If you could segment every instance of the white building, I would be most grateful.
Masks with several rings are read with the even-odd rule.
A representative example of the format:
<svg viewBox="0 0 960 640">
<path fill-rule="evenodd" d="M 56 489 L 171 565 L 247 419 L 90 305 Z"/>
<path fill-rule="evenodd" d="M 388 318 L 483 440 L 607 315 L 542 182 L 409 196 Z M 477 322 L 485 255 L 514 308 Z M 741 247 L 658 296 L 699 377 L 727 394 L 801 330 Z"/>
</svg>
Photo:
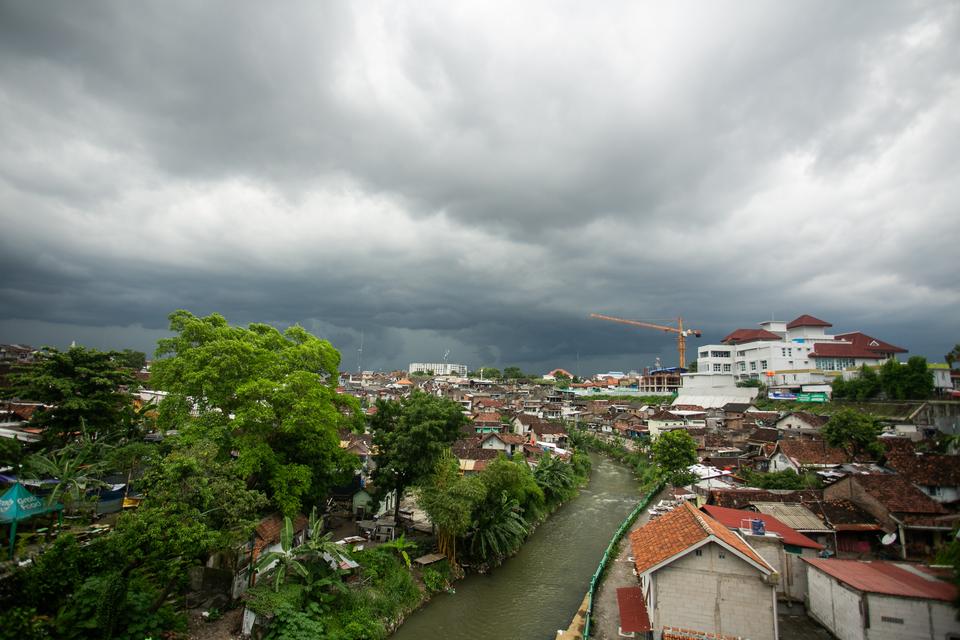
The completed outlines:
<svg viewBox="0 0 960 640">
<path fill-rule="evenodd" d="M 462 364 L 442 363 L 410 363 L 408 371 L 412 374 L 418 372 L 433 372 L 433 375 L 441 376 L 442 375 L 453 375 L 466 376 L 468 370 L 467 366 Z"/>
<path fill-rule="evenodd" d="M 858 332 L 830 335 L 825 332 L 832 324 L 809 315 L 803 315 L 788 323 L 773 320 L 760 323 L 760 329 L 738 329 L 723 338 L 719 344 L 698 347 L 698 373 L 733 375 L 737 381 L 760 380 L 770 387 L 800 388 L 804 385 L 819 384 L 830 381 L 837 372 L 859 367 L 864 364 L 877 365 L 906 350 Z"/>
<path fill-rule="evenodd" d="M 852 560 L 803 558 L 808 565 L 808 613 L 841 640 L 947 639 L 960 637 L 960 627 L 951 604 L 958 590 L 942 575 L 923 565 L 877 561 L 865 562 Z"/>
</svg>

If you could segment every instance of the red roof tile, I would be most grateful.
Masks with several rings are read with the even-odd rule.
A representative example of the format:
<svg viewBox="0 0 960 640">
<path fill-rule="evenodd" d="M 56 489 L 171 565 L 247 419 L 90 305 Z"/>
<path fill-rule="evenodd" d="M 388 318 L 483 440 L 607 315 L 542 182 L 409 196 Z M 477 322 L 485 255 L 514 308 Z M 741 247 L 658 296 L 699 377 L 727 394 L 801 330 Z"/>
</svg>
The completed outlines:
<svg viewBox="0 0 960 640">
<path fill-rule="evenodd" d="M 720 523 L 698 510 L 688 502 L 684 502 L 674 510 L 652 521 L 631 533 L 630 539 L 637 572 L 642 573 L 711 537 L 715 540 L 723 543 L 770 572 L 775 571 L 747 543 Z"/>
<path fill-rule="evenodd" d="M 892 512 L 897 513 L 928 514 L 940 514 L 945 513 L 944 508 L 915 487 L 904 477 L 897 475 L 875 474 L 850 476 L 850 481 L 858 483 L 863 489 Z"/>
<path fill-rule="evenodd" d="M 847 462 L 847 455 L 843 450 L 830 447 L 822 440 L 782 440 L 778 442 L 778 450 L 789 458 L 793 463 L 799 466 L 814 465 L 840 465 Z"/>
<path fill-rule="evenodd" d="M 879 561 L 866 562 L 851 560 L 808 558 L 802 558 L 814 567 L 850 586 L 861 591 L 906 597 L 952 601 L 957 595 L 957 587 L 947 581 L 948 574 L 939 572 L 935 572 L 927 566 Z"/>
<path fill-rule="evenodd" d="M 766 330 L 760 329 L 746 329 L 740 328 L 725 337 L 721 341 L 722 344 L 737 344 L 758 341 L 778 341 L 782 340 L 781 336 Z"/>
<path fill-rule="evenodd" d="M 906 349 L 887 343 L 858 332 L 836 335 L 834 342 L 823 342 L 814 344 L 810 357 L 814 358 L 823 357 L 840 357 L 883 360 L 893 353 L 906 353 Z"/>
<path fill-rule="evenodd" d="M 809 326 L 818 327 L 832 327 L 832 324 L 807 314 L 804 314 L 793 320 L 787 324 L 787 329 L 791 329 L 797 327 Z"/>
<path fill-rule="evenodd" d="M 726 508 L 713 505 L 706 505 L 701 508 L 712 517 L 729 528 L 740 528 L 746 520 L 762 520 L 767 531 L 778 534 L 785 544 L 821 550 L 823 546 L 785 524 L 773 516 L 752 511 Z"/>
</svg>

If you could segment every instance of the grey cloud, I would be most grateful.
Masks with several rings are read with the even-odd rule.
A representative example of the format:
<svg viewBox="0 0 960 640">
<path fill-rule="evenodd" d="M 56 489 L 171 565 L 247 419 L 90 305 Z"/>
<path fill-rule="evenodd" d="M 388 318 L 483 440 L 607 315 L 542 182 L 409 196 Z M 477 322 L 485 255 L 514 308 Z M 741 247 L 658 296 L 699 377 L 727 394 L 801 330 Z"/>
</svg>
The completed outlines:
<svg viewBox="0 0 960 640">
<path fill-rule="evenodd" d="M 60 323 L 65 337 L 81 327 L 143 327 L 121 334 L 135 341 L 162 330 L 170 310 L 221 311 L 233 322 L 312 323 L 343 349 L 345 367 L 354 360 L 361 330 L 371 363 L 389 368 L 452 347 L 472 364 L 571 365 L 629 368 L 676 358 L 670 337 L 585 320 L 591 310 L 644 319 L 683 316 L 717 339 L 736 326 L 809 312 L 940 358 L 960 330 L 960 295 L 951 261 L 957 242 L 957 203 L 960 13 L 954 3 L 735 3 L 607 6 L 602 10 L 556 5 L 451 7 L 385 4 L 94 3 L 86 4 L 0 3 L 0 187 L 1 330 L 21 330 L 28 322 Z"/>
</svg>

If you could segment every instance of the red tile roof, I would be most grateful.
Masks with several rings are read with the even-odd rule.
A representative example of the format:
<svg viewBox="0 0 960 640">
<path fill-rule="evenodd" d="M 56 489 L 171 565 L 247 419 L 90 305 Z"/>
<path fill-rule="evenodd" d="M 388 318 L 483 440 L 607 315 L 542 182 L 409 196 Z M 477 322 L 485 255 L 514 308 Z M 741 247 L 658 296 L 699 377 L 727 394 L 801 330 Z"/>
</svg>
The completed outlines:
<svg viewBox="0 0 960 640">
<path fill-rule="evenodd" d="M 832 324 L 807 314 L 805 314 L 798 317 L 787 324 L 787 329 L 806 326 L 821 327 L 832 327 Z"/>
<path fill-rule="evenodd" d="M 701 508 L 712 517 L 729 528 L 739 528 L 744 525 L 746 520 L 762 520 L 767 531 L 778 534 L 785 544 L 821 550 L 823 546 L 785 524 L 773 516 L 752 511 L 726 508 L 713 505 L 706 505 Z"/>
<path fill-rule="evenodd" d="M 951 601 L 957 596 L 957 587 L 947 581 L 949 575 L 945 572 L 936 572 L 923 565 L 877 561 L 865 562 L 853 560 L 802 558 L 809 564 L 859 591 L 905 597 Z"/>
<path fill-rule="evenodd" d="M 758 341 L 781 341 L 782 337 L 769 331 L 761 329 L 746 329 L 740 328 L 725 337 L 721 340 L 721 344 L 737 344 Z"/>
<path fill-rule="evenodd" d="M 850 481 L 858 483 L 863 489 L 890 511 L 896 513 L 927 514 L 945 514 L 945 509 L 914 486 L 904 477 L 897 475 L 875 474 L 850 476 Z"/>
<path fill-rule="evenodd" d="M 896 353 L 906 353 L 906 349 L 876 339 L 859 332 L 854 332 L 835 336 L 835 342 L 823 342 L 814 344 L 810 357 L 814 358 L 823 357 L 842 357 L 868 359 L 887 359 L 887 354 Z"/>
<path fill-rule="evenodd" d="M 716 542 L 724 544 L 770 573 L 775 571 L 742 539 L 720 523 L 698 510 L 688 502 L 684 502 L 674 510 L 650 522 L 631 533 L 630 538 L 637 573 L 643 573 L 657 565 L 706 540 L 711 538 Z"/>
<path fill-rule="evenodd" d="M 888 453 L 886 465 L 915 484 L 923 486 L 960 487 L 960 456 L 956 455 L 902 453 Z"/>
<path fill-rule="evenodd" d="M 785 455 L 797 466 L 816 465 L 841 465 L 848 461 L 846 453 L 840 449 L 829 447 L 823 440 L 782 440 L 778 442 L 778 450 Z"/>
</svg>

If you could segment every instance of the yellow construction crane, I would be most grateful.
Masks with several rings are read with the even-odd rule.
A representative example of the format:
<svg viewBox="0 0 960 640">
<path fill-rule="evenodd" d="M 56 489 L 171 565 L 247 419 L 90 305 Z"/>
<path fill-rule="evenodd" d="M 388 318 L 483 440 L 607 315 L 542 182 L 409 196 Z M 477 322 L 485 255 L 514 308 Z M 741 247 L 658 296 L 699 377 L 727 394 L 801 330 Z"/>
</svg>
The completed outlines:
<svg viewBox="0 0 960 640">
<path fill-rule="evenodd" d="M 680 368 L 686 368 L 686 362 L 685 358 L 686 350 L 686 337 L 690 336 L 701 337 L 702 333 L 700 330 L 690 329 L 684 329 L 682 317 L 678 317 L 676 327 L 620 318 L 593 313 L 589 317 L 598 319 L 668 332 L 677 334 L 677 341 L 680 364 Z"/>
</svg>

